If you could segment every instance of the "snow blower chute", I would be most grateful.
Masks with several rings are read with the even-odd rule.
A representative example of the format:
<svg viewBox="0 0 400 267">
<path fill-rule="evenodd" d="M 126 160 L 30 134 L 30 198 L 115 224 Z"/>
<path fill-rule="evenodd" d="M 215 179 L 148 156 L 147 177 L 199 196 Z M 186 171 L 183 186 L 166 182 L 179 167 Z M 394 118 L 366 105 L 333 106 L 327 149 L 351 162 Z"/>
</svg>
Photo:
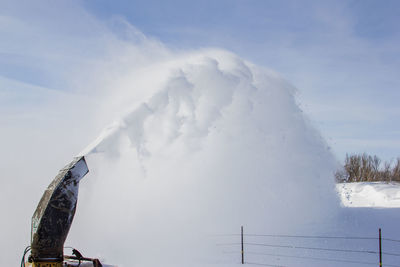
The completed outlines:
<svg viewBox="0 0 400 267">
<path fill-rule="evenodd" d="M 25 250 L 23 258 L 21 262 L 21 266 L 25 266 L 25 255 L 30 249 L 31 253 L 28 259 L 28 264 L 33 267 L 55 267 L 78 266 L 84 261 L 91 261 L 93 266 L 97 267 L 101 266 L 99 260 L 83 257 L 79 251 L 73 249 L 74 256 L 68 256 L 64 255 L 64 243 L 66 239 L 75 214 L 78 194 L 79 182 L 89 171 L 84 156 L 77 157 L 70 163 L 61 170 L 45 191 L 32 217 L 31 234 L 31 246 Z"/>
</svg>

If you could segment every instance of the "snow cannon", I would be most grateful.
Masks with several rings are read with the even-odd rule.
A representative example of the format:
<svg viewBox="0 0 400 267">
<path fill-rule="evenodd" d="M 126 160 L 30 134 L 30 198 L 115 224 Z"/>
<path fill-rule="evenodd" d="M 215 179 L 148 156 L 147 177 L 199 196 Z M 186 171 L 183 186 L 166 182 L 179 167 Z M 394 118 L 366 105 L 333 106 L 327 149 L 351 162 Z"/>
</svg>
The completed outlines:
<svg viewBox="0 0 400 267">
<path fill-rule="evenodd" d="M 64 244 L 71 226 L 76 211 L 79 182 L 89 171 L 84 156 L 74 158 L 73 161 L 64 167 L 53 180 L 45 191 L 32 217 L 31 232 L 31 246 L 26 248 L 21 262 L 21 266 L 26 266 L 25 259 L 25 254 L 30 250 L 31 253 L 28 259 L 28 264 L 32 267 L 54 267 L 79 266 L 82 261 L 91 261 L 94 267 L 102 266 L 100 262 L 96 259 L 86 258 L 78 251 L 74 249 L 72 251 L 75 256 L 64 256 Z"/>
</svg>

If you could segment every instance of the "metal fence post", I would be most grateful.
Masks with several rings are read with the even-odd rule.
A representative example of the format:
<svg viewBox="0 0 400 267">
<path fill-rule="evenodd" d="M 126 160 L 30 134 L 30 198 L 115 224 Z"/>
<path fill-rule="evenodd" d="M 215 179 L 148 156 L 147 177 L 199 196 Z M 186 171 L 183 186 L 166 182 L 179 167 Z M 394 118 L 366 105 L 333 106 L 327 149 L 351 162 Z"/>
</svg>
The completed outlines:
<svg viewBox="0 0 400 267">
<path fill-rule="evenodd" d="M 382 249 L 381 234 L 381 228 L 379 228 L 379 266 L 382 267 Z"/>
<path fill-rule="evenodd" d="M 241 226 L 241 263 L 244 264 L 244 246 L 243 231 L 243 226 Z"/>
</svg>

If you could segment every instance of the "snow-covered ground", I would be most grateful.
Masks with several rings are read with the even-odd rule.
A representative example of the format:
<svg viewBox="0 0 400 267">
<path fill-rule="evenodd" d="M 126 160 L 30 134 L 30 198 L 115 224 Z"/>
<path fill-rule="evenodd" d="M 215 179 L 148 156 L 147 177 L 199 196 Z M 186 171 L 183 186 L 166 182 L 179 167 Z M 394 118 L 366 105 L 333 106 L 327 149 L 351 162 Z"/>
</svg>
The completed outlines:
<svg viewBox="0 0 400 267">
<path fill-rule="evenodd" d="M 340 197 L 342 205 L 346 207 L 361 207 L 384 208 L 400 208 L 400 183 L 367 182 L 361 182 L 359 183 L 340 183 L 336 185 L 336 188 Z"/>
</svg>

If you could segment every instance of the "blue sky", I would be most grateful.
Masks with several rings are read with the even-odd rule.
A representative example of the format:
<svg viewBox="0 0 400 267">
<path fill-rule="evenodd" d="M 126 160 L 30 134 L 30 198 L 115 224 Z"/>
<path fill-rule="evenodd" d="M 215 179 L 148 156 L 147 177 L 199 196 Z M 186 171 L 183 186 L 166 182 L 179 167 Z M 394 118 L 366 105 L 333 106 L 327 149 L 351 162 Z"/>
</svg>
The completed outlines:
<svg viewBox="0 0 400 267">
<path fill-rule="evenodd" d="M 238 54 L 244 58 L 277 71 L 299 89 L 298 96 L 299 105 L 309 116 L 313 124 L 321 131 L 338 159 L 343 159 L 346 153 L 365 152 L 378 155 L 384 159 L 390 159 L 400 156 L 400 127 L 399 123 L 400 109 L 398 102 L 400 98 L 400 29 L 400 1 L 268 1 L 264 0 L 228 1 L 130 1 L 88 0 L 71 3 L 67 1 L 39 1 L 34 4 L 27 1 L 14 1 L 2 0 L 0 4 L 0 31 L 3 35 L 0 46 L 0 77 L 9 81 L 26 83 L 36 86 L 66 91 L 76 86 L 72 80 L 70 84 L 60 83 L 68 80 L 68 75 L 77 75 L 74 66 L 83 56 L 89 65 L 96 61 L 96 56 L 104 51 L 106 45 L 93 41 L 103 38 L 99 33 L 97 21 L 109 21 L 116 17 L 122 17 L 147 36 L 158 40 L 172 50 L 189 50 L 207 47 L 220 47 Z M 86 50 L 70 45 L 74 40 L 92 49 Z M 7 98 L 2 101 L 2 105 L 13 105 Z M 22 24 L 10 18 L 18 18 L 28 23 Z M 112 31 L 119 32 L 118 23 Z M 19 102 L 18 106 L 23 109 L 24 105 Z"/>
</svg>

